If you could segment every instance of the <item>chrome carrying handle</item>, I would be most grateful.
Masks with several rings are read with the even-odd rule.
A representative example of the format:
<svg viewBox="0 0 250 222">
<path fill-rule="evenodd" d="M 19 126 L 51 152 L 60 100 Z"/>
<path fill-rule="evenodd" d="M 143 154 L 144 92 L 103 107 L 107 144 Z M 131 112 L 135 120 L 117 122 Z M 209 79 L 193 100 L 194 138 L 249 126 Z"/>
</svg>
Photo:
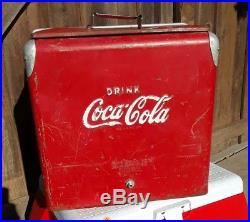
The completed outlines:
<svg viewBox="0 0 250 222">
<path fill-rule="evenodd" d="M 142 27 L 142 15 L 134 16 L 128 16 L 118 15 L 106 14 L 95 12 L 92 15 L 92 24 L 89 26 L 87 27 L 92 28 L 95 26 L 95 17 L 100 17 L 110 19 L 115 19 L 132 20 L 136 20 L 137 22 L 138 29 L 141 29 Z"/>
</svg>

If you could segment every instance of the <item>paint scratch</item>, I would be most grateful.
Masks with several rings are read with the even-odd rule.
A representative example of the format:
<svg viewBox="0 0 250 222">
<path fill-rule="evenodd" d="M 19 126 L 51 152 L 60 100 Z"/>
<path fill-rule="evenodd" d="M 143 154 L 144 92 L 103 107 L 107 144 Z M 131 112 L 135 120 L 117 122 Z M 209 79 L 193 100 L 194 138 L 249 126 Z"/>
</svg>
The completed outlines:
<svg viewBox="0 0 250 222">
<path fill-rule="evenodd" d="M 209 108 L 199 116 L 192 125 L 191 129 L 191 133 L 193 137 L 196 137 L 194 132 L 194 128 L 197 124 L 197 123 L 203 119 L 209 111 L 211 109 Z"/>
</svg>

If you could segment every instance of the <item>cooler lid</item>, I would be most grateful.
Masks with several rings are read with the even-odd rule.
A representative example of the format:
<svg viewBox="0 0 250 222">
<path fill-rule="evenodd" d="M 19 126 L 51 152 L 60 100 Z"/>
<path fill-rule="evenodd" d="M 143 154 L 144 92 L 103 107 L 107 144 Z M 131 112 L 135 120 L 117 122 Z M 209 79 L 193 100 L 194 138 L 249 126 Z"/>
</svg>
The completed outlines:
<svg viewBox="0 0 250 222">
<path fill-rule="evenodd" d="M 209 30 L 209 26 L 188 25 L 184 23 L 178 23 L 156 24 L 142 24 L 142 15 L 134 16 L 127 16 L 113 15 L 107 14 L 93 13 L 92 18 L 92 24 L 85 28 L 83 27 L 52 28 L 38 29 L 33 31 L 32 36 L 33 39 L 56 38 L 70 38 L 75 37 L 98 36 L 118 35 L 135 34 L 142 34 L 163 33 L 189 32 L 206 32 Z M 104 26 L 95 26 L 94 22 L 94 18 L 98 16 L 102 18 L 121 19 L 129 20 L 133 19 L 137 20 L 137 25 L 126 25 Z"/>
<path fill-rule="evenodd" d="M 99 26 L 89 28 L 77 27 L 57 28 L 53 28 L 37 29 L 32 32 L 32 39 L 57 38 L 81 37 L 94 36 L 105 36 L 114 35 L 137 34 L 142 34 L 165 33 L 188 32 L 206 32 L 210 29 L 205 26 L 190 25 L 186 25 L 179 23 L 175 23 L 177 24 L 171 23 L 173 24 L 148 24 L 142 25 L 142 29 L 138 29 L 135 25 L 129 25 L 107 26 L 103 26 L 97 27 Z"/>
</svg>

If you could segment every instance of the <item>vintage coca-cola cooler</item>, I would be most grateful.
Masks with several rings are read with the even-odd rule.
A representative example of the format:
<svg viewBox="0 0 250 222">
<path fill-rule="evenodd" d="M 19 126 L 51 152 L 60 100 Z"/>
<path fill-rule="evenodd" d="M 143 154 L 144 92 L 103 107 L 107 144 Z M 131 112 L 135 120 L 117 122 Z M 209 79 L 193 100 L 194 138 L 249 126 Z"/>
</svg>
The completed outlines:
<svg viewBox="0 0 250 222">
<path fill-rule="evenodd" d="M 113 189 L 125 189 L 127 193 L 151 193 L 150 200 L 154 200 L 205 194 L 207 190 L 215 80 L 218 55 L 218 41 L 215 35 L 209 32 L 207 27 L 174 24 L 142 25 L 139 17 L 116 16 L 95 14 L 103 17 L 128 19 L 133 18 L 137 19 L 138 25 L 100 27 L 92 26 L 85 28 L 52 28 L 33 31 L 31 40 L 25 45 L 25 54 L 28 80 L 44 179 L 47 201 L 51 209 L 63 209 L 98 206 L 102 206 L 100 199 L 101 193 L 112 193 Z"/>
</svg>

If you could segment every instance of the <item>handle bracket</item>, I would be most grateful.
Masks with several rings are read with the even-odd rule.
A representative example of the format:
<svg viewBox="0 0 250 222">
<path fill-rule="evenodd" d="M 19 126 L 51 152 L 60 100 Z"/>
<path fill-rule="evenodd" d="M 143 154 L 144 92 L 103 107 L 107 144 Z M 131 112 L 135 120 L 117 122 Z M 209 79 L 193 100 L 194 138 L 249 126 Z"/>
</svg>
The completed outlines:
<svg viewBox="0 0 250 222">
<path fill-rule="evenodd" d="M 87 27 L 92 28 L 95 26 L 95 17 L 99 17 L 109 19 L 114 19 L 131 20 L 136 20 L 137 22 L 138 29 L 141 29 L 142 27 L 142 15 L 134 16 L 115 15 L 111 14 L 106 14 L 95 12 L 92 15 L 92 24 L 89 26 Z"/>
</svg>

